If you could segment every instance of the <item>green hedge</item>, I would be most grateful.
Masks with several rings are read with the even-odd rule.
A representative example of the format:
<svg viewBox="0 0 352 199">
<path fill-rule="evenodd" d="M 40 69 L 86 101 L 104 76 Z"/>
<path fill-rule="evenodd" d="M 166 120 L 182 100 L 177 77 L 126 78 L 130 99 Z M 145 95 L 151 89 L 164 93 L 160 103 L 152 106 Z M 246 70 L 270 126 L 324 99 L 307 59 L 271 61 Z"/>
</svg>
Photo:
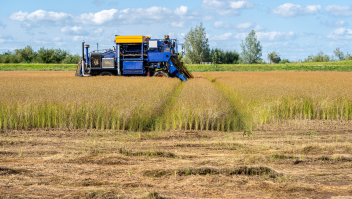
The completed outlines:
<svg viewBox="0 0 352 199">
<path fill-rule="evenodd" d="M 195 72 L 218 71 L 352 71 L 352 61 L 341 61 L 339 62 L 322 62 L 300 63 L 274 64 L 231 64 L 209 65 L 186 65 L 186 66 L 190 72 Z M 75 71 L 78 64 L 0 64 L 0 71 Z"/>
</svg>

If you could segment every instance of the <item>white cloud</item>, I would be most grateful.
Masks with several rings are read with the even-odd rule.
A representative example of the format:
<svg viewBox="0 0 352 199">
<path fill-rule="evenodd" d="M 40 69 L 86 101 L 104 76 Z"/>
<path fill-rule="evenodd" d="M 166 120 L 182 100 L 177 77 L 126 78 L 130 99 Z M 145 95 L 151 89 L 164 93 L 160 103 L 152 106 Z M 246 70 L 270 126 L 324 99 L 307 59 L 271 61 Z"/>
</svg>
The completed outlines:
<svg viewBox="0 0 352 199">
<path fill-rule="evenodd" d="M 321 6 L 319 5 L 308 5 L 305 7 L 299 6 L 301 5 L 297 5 L 290 3 L 286 3 L 270 11 L 272 14 L 276 14 L 281 16 L 284 17 L 294 17 L 302 15 L 309 15 L 318 13 L 321 9 Z"/>
<path fill-rule="evenodd" d="M 183 16 L 187 14 L 188 12 L 188 7 L 184 6 L 180 6 L 182 7 L 176 8 L 176 11 L 175 9 L 174 13 L 179 16 Z"/>
<path fill-rule="evenodd" d="M 184 22 L 183 21 L 181 22 L 173 22 L 171 23 L 171 27 L 180 28 L 184 28 L 185 26 Z"/>
<path fill-rule="evenodd" d="M 348 24 L 347 22 L 343 20 L 335 21 L 330 22 L 330 21 L 326 19 L 323 19 L 319 22 L 322 24 L 329 27 L 340 27 L 347 26 Z"/>
<path fill-rule="evenodd" d="M 337 26 L 341 26 L 339 27 L 344 26 L 348 24 L 346 21 L 342 20 L 340 21 L 335 21 L 335 25 Z"/>
<path fill-rule="evenodd" d="M 36 40 L 33 42 L 39 45 L 45 45 L 51 43 L 49 41 L 41 40 Z"/>
<path fill-rule="evenodd" d="M 236 15 L 240 14 L 242 9 L 246 9 L 255 7 L 254 3 L 244 0 L 239 1 L 227 0 L 229 1 L 217 0 L 203 0 L 201 7 L 203 9 L 210 9 L 215 10 L 221 15 Z"/>
<path fill-rule="evenodd" d="M 244 23 L 240 23 L 236 25 L 236 29 L 243 30 L 249 29 L 250 28 L 254 26 L 254 24 L 250 22 L 246 22 Z"/>
<path fill-rule="evenodd" d="M 352 16 L 352 6 L 341 6 L 335 5 L 325 6 L 325 11 L 334 16 L 339 17 L 345 17 Z"/>
<path fill-rule="evenodd" d="M 310 31 L 307 31 L 305 32 L 297 34 L 301 37 L 304 37 L 313 36 L 316 34 Z"/>
<path fill-rule="evenodd" d="M 231 33 L 226 33 L 222 35 L 207 35 L 207 38 L 211 41 L 223 40 L 221 41 L 225 40 L 228 40 L 232 38 L 233 36 L 233 34 Z"/>
<path fill-rule="evenodd" d="M 230 25 L 222 21 L 217 21 L 219 22 L 215 22 L 214 25 L 215 28 L 230 28 Z"/>
<path fill-rule="evenodd" d="M 266 28 L 260 25 L 256 25 L 258 26 L 255 26 L 254 30 L 258 32 L 258 31 L 263 30 L 267 29 Z"/>
<path fill-rule="evenodd" d="M 256 31 L 265 30 L 266 28 L 264 27 L 251 22 L 247 22 L 239 23 L 235 25 L 232 25 L 222 21 L 218 21 L 213 24 L 213 25 L 215 28 L 222 29 L 236 29 L 236 30 L 241 32 L 243 31 L 247 31 L 251 29 L 255 30 Z"/>
<path fill-rule="evenodd" d="M 278 32 L 274 31 L 272 32 L 256 32 L 256 35 L 259 41 L 278 41 L 282 40 L 286 41 L 287 40 L 291 40 L 296 38 L 296 34 L 293 32 L 292 31 L 288 32 Z M 234 36 L 236 37 L 234 38 L 239 39 L 245 39 L 248 35 L 248 33 L 241 33 Z"/>
<path fill-rule="evenodd" d="M 0 43 L 6 43 L 13 42 L 14 41 L 12 36 L 6 35 L 8 36 L 2 35 L 0 33 Z"/>
<path fill-rule="evenodd" d="M 340 41 L 336 41 L 338 42 L 331 42 L 329 45 L 329 47 L 334 49 L 337 48 L 341 48 L 342 46 L 347 46 L 348 49 L 348 44 L 346 45 L 346 42 Z"/>
<path fill-rule="evenodd" d="M 192 17 L 192 14 L 188 14 L 188 7 L 184 6 L 175 9 L 174 11 L 170 9 L 162 7 L 158 7 L 154 6 L 146 9 L 142 8 L 130 8 L 122 10 L 113 9 L 107 10 L 103 10 L 99 12 L 95 13 L 88 13 L 82 14 L 78 17 L 76 19 L 77 22 L 81 22 L 84 24 L 101 25 L 111 23 L 115 23 L 113 24 L 120 23 L 126 24 L 139 23 L 146 22 L 146 23 L 158 21 L 163 20 L 179 19 L 180 16 L 186 19 Z"/>
<path fill-rule="evenodd" d="M 73 36 L 73 41 L 83 41 L 84 39 L 84 37 L 82 36 L 75 36 L 74 38 Z"/>
<path fill-rule="evenodd" d="M 42 10 L 38 10 L 36 11 L 31 13 L 19 11 L 19 12 L 12 13 L 9 18 L 14 21 L 20 21 L 39 22 L 47 21 L 54 22 L 61 22 L 69 20 L 73 17 L 72 16 L 68 14 L 61 12 L 53 12 Z"/>
<path fill-rule="evenodd" d="M 54 40 L 52 41 L 57 42 L 62 42 L 64 40 L 62 38 L 58 37 L 52 39 Z"/>
<path fill-rule="evenodd" d="M 297 35 L 293 32 L 292 31 L 288 32 L 279 32 L 274 31 L 272 32 L 268 32 L 266 33 L 262 32 L 258 32 L 257 35 L 259 40 L 268 41 L 288 40 L 291 40 L 295 38 L 296 36 Z"/>
<path fill-rule="evenodd" d="M 238 9 L 250 8 L 254 7 L 254 4 L 252 2 L 246 1 L 232 1 L 212 0 L 203 0 L 201 7 L 203 9 L 229 9 L 227 8 Z"/>
<path fill-rule="evenodd" d="M 233 37 L 237 39 L 244 40 L 248 35 L 248 33 L 240 33 L 236 35 Z"/>
<path fill-rule="evenodd" d="M 228 2 L 224 1 L 214 0 L 203 0 L 201 7 L 203 9 L 223 9 L 227 6 L 229 6 Z"/>
<path fill-rule="evenodd" d="M 28 31 L 32 29 L 32 28 L 36 28 L 40 26 L 38 23 L 34 23 L 22 22 L 21 25 L 21 27 L 27 30 Z"/>
<path fill-rule="evenodd" d="M 187 20 L 193 19 L 199 15 L 197 12 L 190 13 L 188 7 L 184 6 L 180 6 L 174 10 L 168 8 L 155 6 L 148 8 L 130 8 L 122 10 L 112 9 L 106 10 L 102 10 L 98 12 L 94 13 L 84 13 L 77 16 L 73 16 L 66 13 L 60 12 L 50 12 L 43 10 L 38 10 L 31 13 L 19 11 L 11 14 L 9 18 L 14 21 L 19 21 L 23 22 L 23 27 L 27 29 L 33 28 L 35 26 L 45 25 L 49 24 L 43 22 L 49 22 L 50 25 L 71 25 L 72 23 L 88 25 L 111 25 L 122 24 L 145 23 L 157 22 L 161 21 L 166 23 L 167 21 L 180 19 Z"/>
<path fill-rule="evenodd" d="M 118 10 L 114 9 L 109 9 L 111 10 L 103 10 L 99 12 L 95 13 L 88 13 L 82 14 L 78 17 L 76 19 L 84 24 L 90 24 L 97 25 L 101 25 L 114 20 L 114 18 L 117 18 Z"/>
<path fill-rule="evenodd" d="M 102 35 L 104 32 L 105 31 L 101 28 L 98 28 L 93 31 L 94 36 L 98 36 L 96 37 L 102 36 Z"/>
<path fill-rule="evenodd" d="M 254 4 L 252 2 L 244 1 L 235 1 L 233 2 L 228 2 L 230 3 L 230 7 L 233 9 L 237 9 L 250 8 L 254 7 Z"/>
<path fill-rule="evenodd" d="M 206 15 L 208 16 L 204 16 L 203 19 L 203 21 L 210 21 L 214 19 L 214 16 Z"/>
<path fill-rule="evenodd" d="M 289 42 L 270 42 L 268 43 L 262 44 L 264 48 L 273 48 L 278 49 L 288 47 L 290 45 L 292 46 L 292 44 L 287 43 Z"/>
<path fill-rule="evenodd" d="M 53 37 L 55 38 L 40 39 L 34 40 L 35 45 L 46 46 L 63 46 L 67 47 L 67 44 L 65 43 L 63 38 L 59 37 Z"/>
<path fill-rule="evenodd" d="M 75 27 L 67 27 L 61 28 L 61 30 L 60 31 L 65 34 L 70 35 L 88 35 L 88 32 L 81 27 L 73 26 Z"/>
<path fill-rule="evenodd" d="M 338 40 L 348 40 L 352 39 L 352 29 L 343 28 L 339 28 L 334 30 L 327 36 L 327 37 L 331 39 Z"/>
</svg>

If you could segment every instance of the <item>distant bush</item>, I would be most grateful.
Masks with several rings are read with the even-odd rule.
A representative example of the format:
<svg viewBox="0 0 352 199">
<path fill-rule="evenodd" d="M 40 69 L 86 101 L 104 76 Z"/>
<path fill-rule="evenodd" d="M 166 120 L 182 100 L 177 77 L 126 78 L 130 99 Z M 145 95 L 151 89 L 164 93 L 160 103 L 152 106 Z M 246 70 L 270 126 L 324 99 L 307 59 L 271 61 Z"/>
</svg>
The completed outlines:
<svg viewBox="0 0 352 199">
<path fill-rule="evenodd" d="M 281 64 L 291 63 L 288 59 L 284 59 L 279 62 Z"/>
<path fill-rule="evenodd" d="M 332 58 L 327 55 L 326 54 L 325 56 L 323 51 L 320 51 L 317 55 L 313 55 L 313 54 L 308 56 L 308 58 L 303 61 L 305 62 L 328 62 L 332 60 Z"/>
<path fill-rule="evenodd" d="M 347 54 L 345 60 L 347 61 L 351 61 L 352 60 L 352 56 L 347 52 Z"/>
<path fill-rule="evenodd" d="M 219 49 L 215 48 L 217 49 L 212 49 L 210 53 L 211 61 L 215 64 L 237 64 L 239 59 L 239 52 L 238 54 L 235 50 L 233 51 L 224 51 L 221 49 Z"/>
<path fill-rule="evenodd" d="M 272 63 L 279 63 L 281 61 L 280 54 L 277 53 L 276 50 L 268 54 L 268 58 L 271 64 Z"/>
<path fill-rule="evenodd" d="M 44 47 L 40 48 L 37 52 L 34 51 L 31 46 L 26 46 L 25 48 L 21 49 L 17 49 L 12 52 L 10 51 L 0 54 L 0 63 L 53 63 L 58 64 L 62 63 L 69 64 L 77 64 L 80 58 L 80 55 L 76 54 L 77 55 L 71 55 L 68 51 L 60 49 L 45 49 Z"/>
</svg>

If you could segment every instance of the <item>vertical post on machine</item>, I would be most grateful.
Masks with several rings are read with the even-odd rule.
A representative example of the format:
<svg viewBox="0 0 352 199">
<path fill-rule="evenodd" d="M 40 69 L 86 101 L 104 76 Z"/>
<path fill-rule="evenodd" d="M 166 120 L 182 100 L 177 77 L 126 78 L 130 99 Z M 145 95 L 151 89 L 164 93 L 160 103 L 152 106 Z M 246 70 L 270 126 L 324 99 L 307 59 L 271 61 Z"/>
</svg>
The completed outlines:
<svg viewBox="0 0 352 199">
<path fill-rule="evenodd" d="M 143 65 L 144 65 L 144 41 L 142 41 L 141 48 L 141 57 Z M 149 77 L 150 76 L 149 73 L 149 65 L 148 67 L 147 76 Z"/>
<path fill-rule="evenodd" d="M 90 63 L 89 62 L 88 57 L 88 51 L 89 45 L 85 45 L 86 53 L 86 64 Z"/>
<path fill-rule="evenodd" d="M 120 67 L 120 44 L 117 44 L 117 50 L 116 48 L 117 56 L 117 64 L 118 76 L 122 75 L 121 74 Z"/>
<path fill-rule="evenodd" d="M 81 75 L 84 76 L 84 68 L 85 64 L 84 53 L 84 46 L 85 42 L 83 40 L 82 45 L 82 62 L 81 71 Z"/>
<path fill-rule="evenodd" d="M 142 52 L 141 56 L 142 54 L 141 58 L 143 62 L 144 60 L 144 44 L 143 46 L 144 43 L 142 41 L 141 54 Z"/>
</svg>

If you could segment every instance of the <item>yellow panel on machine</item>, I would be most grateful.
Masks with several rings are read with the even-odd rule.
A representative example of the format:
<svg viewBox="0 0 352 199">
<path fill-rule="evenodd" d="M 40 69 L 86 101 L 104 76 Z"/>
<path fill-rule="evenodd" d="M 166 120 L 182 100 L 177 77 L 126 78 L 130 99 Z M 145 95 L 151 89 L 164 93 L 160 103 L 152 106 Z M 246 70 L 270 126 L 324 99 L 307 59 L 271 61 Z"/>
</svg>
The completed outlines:
<svg viewBox="0 0 352 199">
<path fill-rule="evenodd" d="M 146 37 L 144 36 L 116 36 L 115 43 L 146 43 Z"/>
</svg>

